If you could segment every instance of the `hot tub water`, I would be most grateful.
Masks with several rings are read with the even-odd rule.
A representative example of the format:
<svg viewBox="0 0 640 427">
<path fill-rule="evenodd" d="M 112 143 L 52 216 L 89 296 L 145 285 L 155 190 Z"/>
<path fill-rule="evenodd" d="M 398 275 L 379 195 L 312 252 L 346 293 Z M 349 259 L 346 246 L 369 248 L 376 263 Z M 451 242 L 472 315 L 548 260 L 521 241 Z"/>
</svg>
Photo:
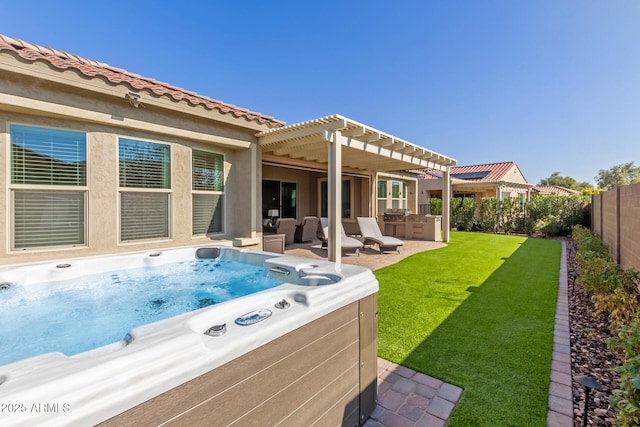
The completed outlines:
<svg viewBox="0 0 640 427">
<path fill-rule="evenodd" d="M 156 266 L 121 270 L 50 283 L 31 284 L 23 286 L 18 283 L 0 289 L 0 341 L 4 350 L 0 353 L 0 365 L 49 352 L 60 352 L 66 355 L 73 355 L 123 340 L 133 328 L 233 299 L 277 286 L 282 283 L 266 274 L 261 266 L 242 263 L 226 259 L 197 259 Z"/>
</svg>

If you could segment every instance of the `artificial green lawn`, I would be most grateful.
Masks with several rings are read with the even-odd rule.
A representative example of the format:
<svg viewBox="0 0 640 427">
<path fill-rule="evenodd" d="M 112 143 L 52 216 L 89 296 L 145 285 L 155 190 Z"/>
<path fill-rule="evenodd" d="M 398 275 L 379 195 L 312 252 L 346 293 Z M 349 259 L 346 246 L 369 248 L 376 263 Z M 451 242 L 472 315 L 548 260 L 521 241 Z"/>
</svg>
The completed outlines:
<svg viewBox="0 0 640 427">
<path fill-rule="evenodd" d="M 463 388 L 464 392 L 449 422 L 449 426 L 545 426 L 561 246 L 559 241 L 480 233 L 452 232 L 450 244 L 445 248 L 416 254 L 398 263 L 374 272 L 380 284 L 378 306 L 379 356 Z"/>
</svg>

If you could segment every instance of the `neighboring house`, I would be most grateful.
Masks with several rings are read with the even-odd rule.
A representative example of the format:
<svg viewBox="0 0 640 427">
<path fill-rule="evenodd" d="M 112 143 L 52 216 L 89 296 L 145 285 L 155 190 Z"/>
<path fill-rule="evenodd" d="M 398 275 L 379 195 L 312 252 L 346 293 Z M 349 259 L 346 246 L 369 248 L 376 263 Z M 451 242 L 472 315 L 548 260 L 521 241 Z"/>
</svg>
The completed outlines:
<svg viewBox="0 0 640 427">
<path fill-rule="evenodd" d="M 566 196 L 577 195 L 582 194 L 578 191 L 559 186 L 553 185 L 548 185 L 546 186 L 533 186 L 531 189 L 531 196 L 542 196 L 555 195 Z"/>
<path fill-rule="evenodd" d="M 467 198 L 472 197 L 479 203 L 481 198 L 492 197 L 501 200 L 508 198 L 517 198 L 523 203 L 530 198 L 530 189 L 534 186 L 528 183 L 518 165 L 513 161 L 465 166 L 455 166 L 450 168 L 451 185 L 453 197 Z M 427 209 L 431 197 L 442 198 L 442 173 L 427 169 L 423 173 L 419 182 L 419 203 L 422 210 Z"/>
<path fill-rule="evenodd" d="M 109 65 L 0 35 L 0 225 L 6 232 L 0 243 L 0 265 L 212 243 L 261 248 L 263 219 L 271 208 L 300 222 L 305 215 L 328 216 L 331 224 L 329 259 L 339 261 L 340 234 L 336 219 L 353 225 L 357 216 L 374 216 L 381 207 L 396 206 L 417 210 L 418 176 L 405 170 L 428 169 L 446 173 L 457 161 L 339 115 L 334 115 L 287 126 L 280 120 L 225 103 Z M 443 185 L 446 200 L 449 187 L 446 178 Z M 390 187 L 385 198 L 381 186 Z"/>
</svg>

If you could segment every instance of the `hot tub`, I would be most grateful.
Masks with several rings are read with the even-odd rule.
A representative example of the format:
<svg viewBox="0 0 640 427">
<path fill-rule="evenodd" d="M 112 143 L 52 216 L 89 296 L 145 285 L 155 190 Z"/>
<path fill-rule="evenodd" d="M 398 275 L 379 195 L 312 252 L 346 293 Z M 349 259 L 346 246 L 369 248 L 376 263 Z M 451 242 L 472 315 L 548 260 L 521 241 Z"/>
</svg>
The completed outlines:
<svg viewBox="0 0 640 427">
<path fill-rule="evenodd" d="M 263 267 L 264 272 L 284 282 L 273 288 L 135 328 L 120 342 L 72 356 L 55 353 L 44 354 L 0 366 L 0 425 L 155 425 L 166 423 L 201 425 L 312 425 L 357 425 L 365 421 L 375 406 L 377 362 L 377 282 L 371 271 L 361 267 L 232 248 L 200 247 L 97 258 L 63 260 L 39 265 L 8 267 L 0 270 L 0 283 L 26 282 L 30 283 L 82 278 L 86 274 L 125 268 L 158 265 L 197 258 L 229 259 Z"/>
</svg>

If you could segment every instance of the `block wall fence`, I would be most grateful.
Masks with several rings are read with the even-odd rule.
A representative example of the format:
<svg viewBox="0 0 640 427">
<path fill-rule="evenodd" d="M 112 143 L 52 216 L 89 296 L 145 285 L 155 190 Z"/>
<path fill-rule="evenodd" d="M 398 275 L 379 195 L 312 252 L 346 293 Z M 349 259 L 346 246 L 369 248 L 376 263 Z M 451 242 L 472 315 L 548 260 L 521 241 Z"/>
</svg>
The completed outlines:
<svg viewBox="0 0 640 427">
<path fill-rule="evenodd" d="M 592 195 L 592 230 L 608 245 L 610 256 L 624 269 L 634 269 L 640 271 L 640 183 L 631 185 L 621 186 L 608 191 Z"/>
</svg>

